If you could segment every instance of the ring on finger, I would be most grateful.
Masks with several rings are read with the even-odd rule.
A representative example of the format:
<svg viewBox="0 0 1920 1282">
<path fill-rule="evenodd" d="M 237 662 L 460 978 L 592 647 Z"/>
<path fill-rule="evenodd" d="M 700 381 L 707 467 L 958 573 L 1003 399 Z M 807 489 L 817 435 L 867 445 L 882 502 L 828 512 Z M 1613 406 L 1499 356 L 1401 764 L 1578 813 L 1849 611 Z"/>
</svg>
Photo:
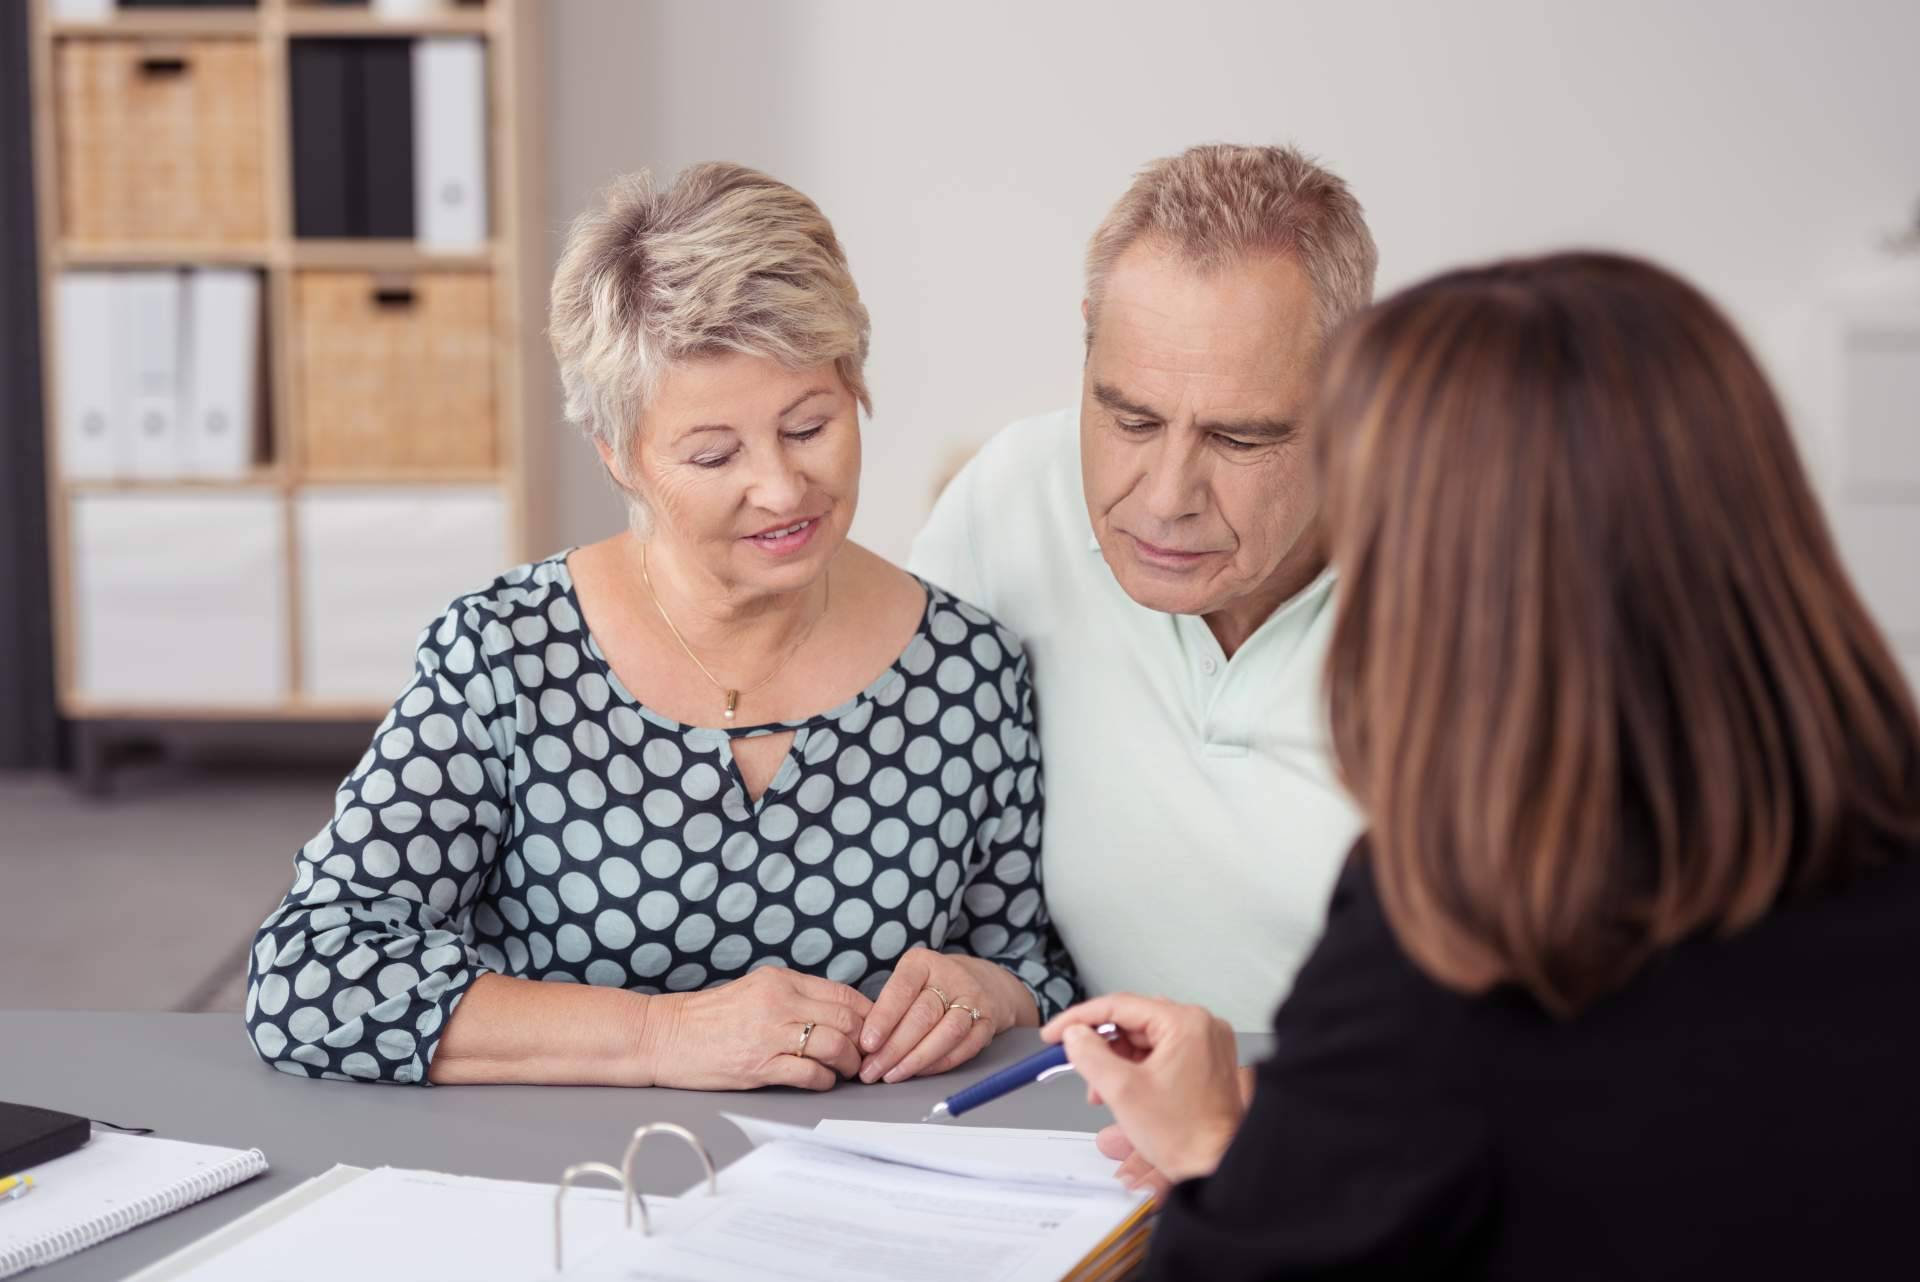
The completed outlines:
<svg viewBox="0 0 1920 1282">
<path fill-rule="evenodd" d="M 926 989 L 934 994 L 944 1008 L 951 1009 L 953 1004 L 953 999 L 944 991 L 935 985 L 929 984 Z"/>
<path fill-rule="evenodd" d="M 796 1054 L 802 1058 L 807 1058 L 806 1052 L 810 1037 L 816 1026 L 816 1021 L 806 1021 L 801 1029 L 798 1048 Z"/>
<path fill-rule="evenodd" d="M 967 1014 L 970 1018 L 970 1028 L 983 1017 L 983 1013 L 980 1009 L 956 1000 L 949 1003 L 947 1007 L 948 1011 L 959 1010 Z"/>
</svg>

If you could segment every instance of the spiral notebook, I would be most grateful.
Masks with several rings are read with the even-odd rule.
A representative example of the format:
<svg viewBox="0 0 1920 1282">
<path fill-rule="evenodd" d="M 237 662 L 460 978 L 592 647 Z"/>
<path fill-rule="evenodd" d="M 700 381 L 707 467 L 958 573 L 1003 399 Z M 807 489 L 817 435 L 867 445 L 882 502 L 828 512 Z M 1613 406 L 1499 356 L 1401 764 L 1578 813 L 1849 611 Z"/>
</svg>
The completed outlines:
<svg viewBox="0 0 1920 1282">
<path fill-rule="evenodd" d="M 0 1279 L 62 1258 L 244 1182 L 267 1171 L 267 1160 L 258 1149 L 238 1150 L 157 1138 L 97 1131 L 83 1148 L 23 1172 L 34 1177 L 32 1192 L 0 1207 Z"/>
</svg>

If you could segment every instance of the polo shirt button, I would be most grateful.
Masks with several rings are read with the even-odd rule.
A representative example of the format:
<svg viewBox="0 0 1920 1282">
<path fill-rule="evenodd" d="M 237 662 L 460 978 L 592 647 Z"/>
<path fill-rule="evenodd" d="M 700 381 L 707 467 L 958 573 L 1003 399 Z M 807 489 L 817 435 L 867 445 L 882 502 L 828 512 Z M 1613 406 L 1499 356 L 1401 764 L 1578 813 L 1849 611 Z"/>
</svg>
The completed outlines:
<svg viewBox="0 0 1920 1282">
<path fill-rule="evenodd" d="M 1210 676 L 1214 675 L 1218 666 L 1215 659 L 1211 657 L 1207 657 L 1202 660 L 1201 666 L 1204 674 Z"/>
</svg>

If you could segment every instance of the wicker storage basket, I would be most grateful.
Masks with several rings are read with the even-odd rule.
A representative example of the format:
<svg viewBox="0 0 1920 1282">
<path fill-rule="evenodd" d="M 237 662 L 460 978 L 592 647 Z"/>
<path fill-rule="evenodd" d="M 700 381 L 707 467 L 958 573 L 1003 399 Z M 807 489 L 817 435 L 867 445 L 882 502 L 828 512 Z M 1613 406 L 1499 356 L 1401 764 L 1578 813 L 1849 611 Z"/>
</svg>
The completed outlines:
<svg viewBox="0 0 1920 1282">
<path fill-rule="evenodd" d="M 429 271 L 403 276 L 307 270 L 295 275 L 295 392 L 303 466 L 311 473 L 349 475 L 480 471 L 496 466 L 492 277 L 486 272 Z"/>
<path fill-rule="evenodd" d="M 55 53 L 62 231 L 74 242 L 160 241 L 193 244 L 231 244 L 263 241 L 267 233 L 261 56 L 252 40 L 153 41 L 132 39 L 62 41 Z"/>
</svg>

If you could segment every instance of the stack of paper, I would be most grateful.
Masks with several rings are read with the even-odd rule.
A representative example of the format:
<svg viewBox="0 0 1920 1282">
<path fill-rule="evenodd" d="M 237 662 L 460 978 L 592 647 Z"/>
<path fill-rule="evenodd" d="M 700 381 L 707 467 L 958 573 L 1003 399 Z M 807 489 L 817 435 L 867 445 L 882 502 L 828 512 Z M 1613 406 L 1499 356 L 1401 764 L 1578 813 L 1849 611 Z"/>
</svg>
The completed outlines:
<svg viewBox="0 0 1920 1282">
<path fill-rule="evenodd" d="M 1145 1252 L 1150 1206 L 1144 1195 L 1124 1192 L 1113 1180 L 1113 1163 L 1098 1156 L 1090 1135 L 828 1122 L 815 1132 L 728 1114 L 758 1147 L 721 1173 L 717 1198 L 695 1190 L 674 1202 L 671 1223 L 660 1223 L 651 1237 L 617 1232 L 564 1274 L 568 1282 L 606 1282 L 658 1276 L 681 1282 L 737 1282 L 743 1278 L 867 1282 L 906 1278 L 935 1282 L 1097 1282 L 1126 1276 Z"/>
</svg>

